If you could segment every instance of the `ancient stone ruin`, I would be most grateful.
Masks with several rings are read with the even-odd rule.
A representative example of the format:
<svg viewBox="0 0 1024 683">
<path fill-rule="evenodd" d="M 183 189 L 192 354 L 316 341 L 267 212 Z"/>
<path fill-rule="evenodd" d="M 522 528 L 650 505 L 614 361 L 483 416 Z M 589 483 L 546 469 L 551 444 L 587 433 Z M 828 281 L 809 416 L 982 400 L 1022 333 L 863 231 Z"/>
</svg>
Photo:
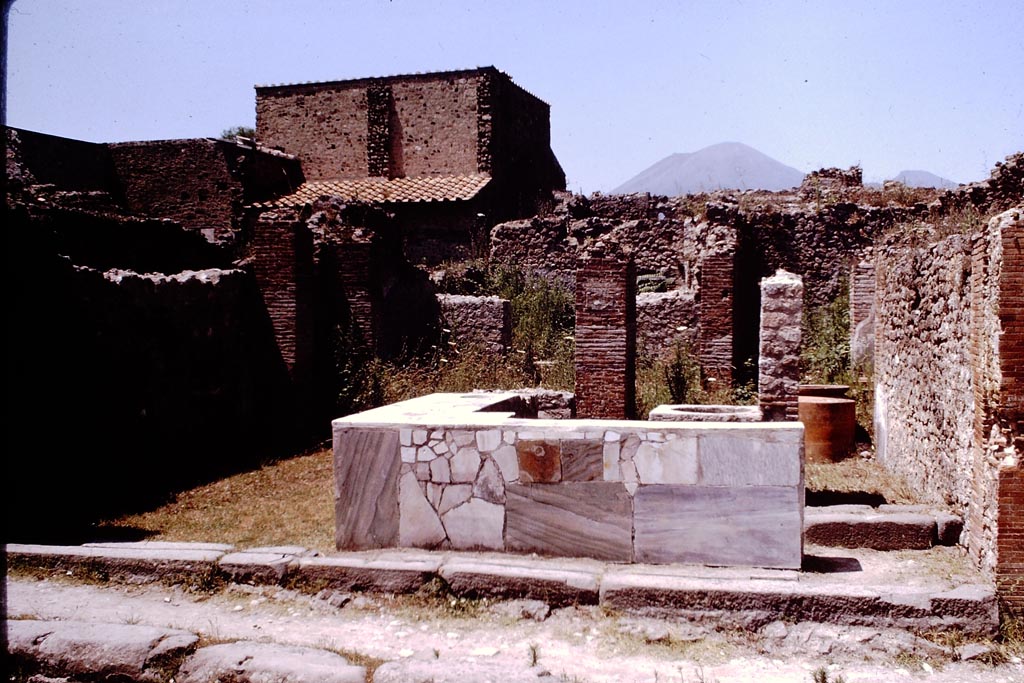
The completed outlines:
<svg viewBox="0 0 1024 683">
<path fill-rule="evenodd" d="M 945 192 L 863 187 L 860 170 L 821 169 L 794 192 L 720 192 L 682 197 L 571 195 L 550 148 L 549 107 L 493 68 L 256 88 L 256 140 L 182 140 L 94 144 L 9 128 L 5 130 L 10 271 L 18 290 L 13 306 L 13 448 L 26 454 L 38 449 L 37 413 L 58 415 L 51 438 L 84 454 L 18 459 L 11 504 L 30 527 L 65 534 L 68 522 L 121 509 L 313 441 L 339 412 L 345 368 L 437 347 L 447 335 L 499 355 L 511 348 L 509 302 L 437 292 L 428 271 L 444 261 L 478 257 L 550 279 L 576 293 L 576 420 L 532 419 L 536 407 L 518 394 L 434 396 L 336 419 L 339 547 L 475 547 L 644 561 L 799 566 L 803 491 L 797 400 L 802 313 L 849 292 L 854 370 L 874 384 L 877 460 L 908 479 L 926 499 L 946 505 L 966 518 L 961 542 L 998 587 L 1006 610 L 1024 610 L 1021 546 L 1022 336 L 1024 157 L 1018 153 L 995 167 L 989 180 Z M 759 406 L 670 406 L 634 421 L 636 359 L 663 356 L 682 344 L 694 350 L 706 381 L 759 387 Z M 139 453 L 167 469 L 143 482 L 135 474 Z M 720 515 L 730 523 L 712 535 L 707 524 Z"/>
</svg>

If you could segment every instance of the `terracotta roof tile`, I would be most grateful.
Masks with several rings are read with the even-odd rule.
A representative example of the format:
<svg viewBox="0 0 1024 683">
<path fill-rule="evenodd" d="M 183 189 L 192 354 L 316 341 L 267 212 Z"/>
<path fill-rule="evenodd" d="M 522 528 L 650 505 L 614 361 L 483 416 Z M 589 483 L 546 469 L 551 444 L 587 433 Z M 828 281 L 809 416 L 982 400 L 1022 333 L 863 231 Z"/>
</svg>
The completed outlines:
<svg viewBox="0 0 1024 683">
<path fill-rule="evenodd" d="M 480 174 L 429 176 L 390 179 L 381 177 L 368 177 L 356 179 L 306 182 L 292 194 L 263 204 L 260 206 L 298 206 L 310 203 L 322 197 L 338 197 L 347 201 L 364 201 L 374 203 L 401 203 L 469 200 L 476 196 L 491 180 L 491 176 Z"/>
</svg>

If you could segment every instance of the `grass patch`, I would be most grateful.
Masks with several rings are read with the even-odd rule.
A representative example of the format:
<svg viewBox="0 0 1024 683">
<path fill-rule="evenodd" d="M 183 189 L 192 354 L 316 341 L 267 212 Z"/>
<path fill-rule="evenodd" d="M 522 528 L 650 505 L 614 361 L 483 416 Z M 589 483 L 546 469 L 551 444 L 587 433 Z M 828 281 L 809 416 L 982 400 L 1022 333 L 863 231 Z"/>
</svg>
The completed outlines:
<svg viewBox="0 0 1024 683">
<path fill-rule="evenodd" d="M 881 495 L 889 504 L 914 504 L 919 502 L 915 492 L 902 477 L 885 469 L 882 465 L 873 460 L 858 458 L 850 458 L 834 463 L 805 463 L 806 488 L 811 491 L 850 492 L 861 492 Z"/>
<path fill-rule="evenodd" d="M 256 470 L 235 475 L 178 494 L 173 501 L 154 510 L 106 521 L 100 526 L 133 527 L 156 532 L 150 540 L 223 542 L 242 547 L 269 545 L 297 545 L 326 552 L 334 551 L 333 482 L 332 452 L 329 448 L 317 452 L 271 463 Z"/>
</svg>

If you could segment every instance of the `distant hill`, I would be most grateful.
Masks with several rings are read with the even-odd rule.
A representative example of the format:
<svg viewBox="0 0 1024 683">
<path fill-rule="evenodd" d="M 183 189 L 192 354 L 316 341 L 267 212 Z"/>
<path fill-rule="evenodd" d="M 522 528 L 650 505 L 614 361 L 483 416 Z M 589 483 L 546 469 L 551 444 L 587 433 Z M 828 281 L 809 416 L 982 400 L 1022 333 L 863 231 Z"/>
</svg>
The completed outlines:
<svg viewBox="0 0 1024 683">
<path fill-rule="evenodd" d="M 904 170 L 897 174 L 893 179 L 910 187 L 925 188 L 952 189 L 958 187 L 957 183 L 941 177 L 927 171 L 919 170 Z"/>
<path fill-rule="evenodd" d="M 677 153 L 664 158 L 612 190 L 613 195 L 640 192 L 671 196 L 724 189 L 744 190 L 749 189 L 782 190 L 798 186 L 804 178 L 804 173 L 796 169 L 785 165 L 742 143 L 729 142 L 713 145 L 692 153 Z"/>
</svg>

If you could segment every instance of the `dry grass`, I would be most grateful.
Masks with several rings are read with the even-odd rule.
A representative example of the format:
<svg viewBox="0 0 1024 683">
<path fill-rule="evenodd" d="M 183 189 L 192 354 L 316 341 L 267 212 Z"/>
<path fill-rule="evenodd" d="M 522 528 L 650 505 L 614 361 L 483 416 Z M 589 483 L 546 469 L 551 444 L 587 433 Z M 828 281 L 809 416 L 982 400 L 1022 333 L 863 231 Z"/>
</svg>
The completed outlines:
<svg viewBox="0 0 1024 683">
<path fill-rule="evenodd" d="M 233 544 L 241 548 L 271 545 L 297 545 L 325 552 L 334 552 L 333 531 L 332 456 L 329 448 L 314 453 L 281 460 L 252 471 L 239 474 L 180 493 L 175 500 L 154 510 L 107 521 L 101 526 L 128 527 L 151 532 L 150 540 L 220 542 Z M 888 472 L 875 461 L 852 458 L 838 463 L 806 465 L 807 488 L 814 491 L 861 491 L 882 494 L 889 503 L 917 503 L 912 491 L 901 478 Z"/>
<path fill-rule="evenodd" d="M 835 463 L 806 463 L 805 468 L 806 488 L 812 491 L 857 492 L 880 494 L 889 504 L 911 504 L 920 502 L 913 489 L 898 475 L 888 471 L 877 461 L 854 457 Z"/>
<path fill-rule="evenodd" d="M 174 501 L 152 511 L 127 516 L 106 522 L 107 526 L 131 527 L 156 532 L 149 540 L 222 542 L 233 544 L 241 548 L 268 545 L 298 545 L 326 552 L 334 551 L 333 530 L 332 456 L 329 448 L 311 454 L 278 461 L 256 470 L 239 474 L 178 494 Z"/>
</svg>

